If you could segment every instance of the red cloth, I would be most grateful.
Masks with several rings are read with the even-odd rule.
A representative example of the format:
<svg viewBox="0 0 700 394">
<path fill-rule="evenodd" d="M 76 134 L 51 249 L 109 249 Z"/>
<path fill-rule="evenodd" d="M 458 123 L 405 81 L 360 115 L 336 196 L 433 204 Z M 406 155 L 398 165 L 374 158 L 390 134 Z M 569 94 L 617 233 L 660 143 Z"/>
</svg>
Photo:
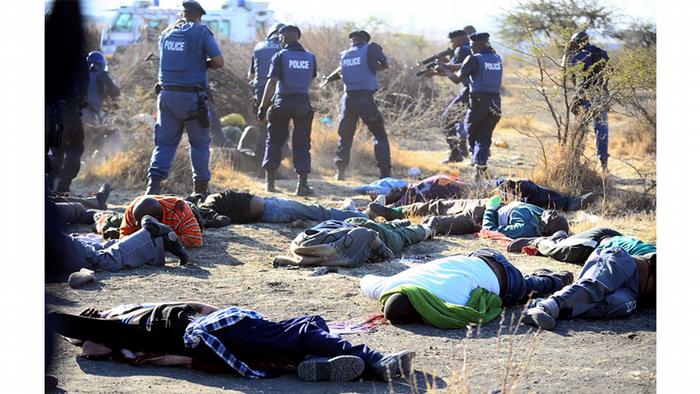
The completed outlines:
<svg viewBox="0 0 700 394">
<path fill-rule="evenodd" d="M 483 229 L 476 233 L 475 232 L 476 237 L 486 239 L 491 239 L 496 241 L 500 244 L 507 247 L 514 240 L 510 238 L 499 232 L 485 229 Z"/>
</svg>

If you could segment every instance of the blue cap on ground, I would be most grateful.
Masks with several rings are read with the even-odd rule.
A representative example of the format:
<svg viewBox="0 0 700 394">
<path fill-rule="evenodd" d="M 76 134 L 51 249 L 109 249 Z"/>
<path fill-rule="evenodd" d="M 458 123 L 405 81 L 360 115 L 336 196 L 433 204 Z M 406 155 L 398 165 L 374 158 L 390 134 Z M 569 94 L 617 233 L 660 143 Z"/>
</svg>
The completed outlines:
<svg viewBox="0 0 700 394">
<path fill-rule="evenodd" d="M 199 12 L 202 15 L 206 15 L 206 11 L 203 8 L 197 1 L 193 0 L 185 0 L 182 2 L 182 6 L 184 10 L 187 10 Z"/>
<path fill-rule="evenodd" d="M 489 33 L 484 32 L 478 33 L 475 32 L 470 35 L 469 34 L 469 39 L 474 42 L 486 42 L 488 41 L 490 36 Z"/>
</svg>

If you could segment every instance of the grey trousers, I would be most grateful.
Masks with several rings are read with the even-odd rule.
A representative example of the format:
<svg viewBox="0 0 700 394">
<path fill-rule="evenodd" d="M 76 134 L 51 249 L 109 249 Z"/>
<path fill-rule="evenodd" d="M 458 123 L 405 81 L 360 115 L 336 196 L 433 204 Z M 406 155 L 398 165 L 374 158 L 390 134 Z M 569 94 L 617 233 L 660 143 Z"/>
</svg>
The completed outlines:
<svg viewBox="0 0 700 394">
<path fill-rule="evenodd" d="M 146 264 L 159 266 L 165 264 L 165 255 L 162 238 L 153 239 L 146 229 L 142 229 L 122 239 L 111 241 L 103 246 L 89 243 L 77 237 L 65 235 L 71 248 L 70 270 L 76 271 L 82 268 L 88 268 L 100 271 L 116 271 L 127 268 L 134 268 Z"/>
</svg>

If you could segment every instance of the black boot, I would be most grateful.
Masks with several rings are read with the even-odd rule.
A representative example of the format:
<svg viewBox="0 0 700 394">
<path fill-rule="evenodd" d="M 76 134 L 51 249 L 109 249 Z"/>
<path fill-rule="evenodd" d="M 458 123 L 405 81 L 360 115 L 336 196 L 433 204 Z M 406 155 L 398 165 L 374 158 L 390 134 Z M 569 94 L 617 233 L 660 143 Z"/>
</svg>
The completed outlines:
<svg viewBox="0 0 700 394">
<path fill-rule="evenodd" d="M 161 189 L 160 185 L 161 181 L 161 178 L 157 177 L 152 177 L 148 179 L 147 189 L 145 193 L 145 195 L 160 195 L 161 193 Z"/>
<path fill-rule="evenodd" d="M 298 174 L 298 182 L 296 191 L 296 195 L 299 196 L 309 196 L 314 194 L 314 190 L 308 185 L 307 178 L 308 174 Z"/>
<path fill-rule="evenodd" d="M 462 157 L 466 158 L 470 156 L 470 154 L 469 150 L 467 146 L 467 141 L 464 139 L 460 139 L 459 146 L 459 151 Z"/>
<path fill-rule="evenodd" d="M 209 181 L 207 180 L 195 180 L 194 183 L 194 190 L 193 194 L 200 194 L 205 198 L 209 195 L 210 191 L 209 190 Z"/>
<path fill-rule="evenodd" d="M 370 203 L 367 207 L 367 212 L 368 216 L 372 219 L 376 217 L 383 217 L 389 221 L 397 219 L 402 219 L 403 215 L 400 209 L 387 207 L 378 203 Z"/>
<path fill-rule="evenodd" d="M 454 147 L 455 148 L 452 148 L 449 155 L 447 159 L 443 160 L 442 164 L 454 163 L 463 161 L 463 158 L 458 148 Z"/>
<path fill-rule="evenodd" d="M 378 378 L 385 382 L 388 382 L 394 379 L 402 377 L 407 378 L 411 375 L 413 368 L 413 360 L 415 357 L 415 352 L 411 351 L 404 351 L 384 356 L 382 359 L 368 365 Z"/>
<path fill-rule="evenodd" d="M 387 167 L 385 168 L 380 168 L 380 179 L 391 177 L 391 167 Z"/>
<path fill-rule="evenodd" d="M 151 216 L 145 215 L 141 221 L 141 227 L 149 232 L 153 239 L 162 238 L 163 242 L 164 250 L 171 253 L 179 259 L 179 265 L 185 265 L 188 261 L 188 256 L 185 250 L 174 231 L 170 227 L 159 222 Z"/>
<path fill-rule="evenodd" d="M 270 192 L 276 192 L 275 185 L 275 177 L 276 175 L 274 170 L 267 170 L 266 175 L 267 187 L 267 191 Z"/>
<path fill-rule="evenodd" d="M 109 183 L 103 183 L 97 193 L 95 195 L 96 199 L 98 203 L 99 209 L 104 210 L 108 209 L 107 208 L 107 201 L 109 197 L 111 191 L 111 187 Z"/>
<path fill-rule="evenodd" d="M 345 180 L 345 172 L 346 168 L 342 166 L 339 166 L 337 167 L 336 180 L 341 181 Z"/>
<path fill-rule="evenodd" d="M 70 188 L 71 180 L 69 179 L 67 180 L 62 178 L 58 178 L 58 181 L 55 190 L 55 192 L 60 193 L 66 193 L 70 192 Z"/>
</svg>

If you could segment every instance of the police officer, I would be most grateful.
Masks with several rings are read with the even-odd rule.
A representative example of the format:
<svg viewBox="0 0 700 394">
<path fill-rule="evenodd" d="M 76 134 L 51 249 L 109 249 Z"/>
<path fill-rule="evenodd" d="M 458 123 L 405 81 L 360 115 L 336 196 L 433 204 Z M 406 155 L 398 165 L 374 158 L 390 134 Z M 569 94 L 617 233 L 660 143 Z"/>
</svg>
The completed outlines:
<svg viewBox="0 0 700 394">
<path fill-rule="evenodd" d="M 589 38 L 585 30 L 572 35 L 565 56 L 568 57 L 569 66 L 581 68 L 576 70 L 579 75 L 579 86 L 572 110 L 578 116 L 592 116 L 596 139 L 597 154 L 604 172 L 607 172 L 608 152 L 608 120 L 607 107 L 610 96 L 607 87 L 607 80 L 603 72 L 609 59 L 606 51 L 589 43 Z M 576 73 L 572 77 L 576 85 Z"/>
<path fill-rule="evenodd" d="M 254 107 L 256 110 L 261 102 L 265 87 L 273 55 L 281 49 L 278 30 L 285 25 L 281 23 L 275 23 L 269 28 L 266 39 L 255 46 L 252 57 L 248 77 L 253 93 Z M 258 127 L 254 127 L 247 130 L 256 132 L 255 139 L 255 152 L 257 163 L 261 164 L 262 158 L 265 148 L 265 138 L 266 132 L 262 131 Z"/>
<path fill-rule="evenodd" d="M 87 64 L 83 56 L 77 75 L 76 82 L 60 97 L 56 106 L 60 115 L 62 130 L 58 146 L 51 147 L 49 151 L 50 169 L 48 176 L 48 186 L 58 193 L 69 193 L 72 180 L 78 175 L 81 165 L 81 157 L 84 151 L 84 131 L 81 110 L 86 106 L 89 75 Z"/>
<path fill-rule="evenodd" d="M 469 80 L 469 107 L 465 120 L 465 127 L 467 131 L 469 145 L 473 146 L 472 163 L 476 168 L 475 176 L 476 180 L 482 179 L 487 168 L 487 164 L 493 131 L 501 116 L 501 107 L 500 90 L 503 73 L 503 65 L 500 57 L 489 44 L 489 33 L 472 33 L 469 37 L 472 54 L 465 60 L 457 74 L 453 73 L 447 66 L 440 64 L 439 68 L 454 84 Z"/>
<path fill-rule="evenodd" d="M 373 95 L 379 88 L 379 82 L 376 74 L 378 70 L 386 70 L 389 66 L 388 61 L 383 52 L 382 47 L 375 43 L 370 43 L 370 34 L 363 30 L 350 32 L 351 48 L 340 53 L 340 67 L 345 90 L 341 103 L 341 112 L 338 132 L 339 136 L 339 142 L 334 161 L 337 167 L 337 179 L 342 181 L 345 177 L 345 170 L 349 163 L 350 153 L 357 124 L 358 118 L 362 119 L 374 137 L 374 153 L 380 172 L 380 178 L 391 177 L 391 168 L 390 147 L 384 125 L 384 121 L 375 101 Z"/>
<path fill-rule="evenodd" d="M 98 51 L 93 51 L 88 54 L 87 59 L 89 70 L 89 79 L 87 91 L 87 107 L 83 110 L 83 114 L 88 122 L 98 123 L 101 118 L 101 109 L 105 97 L 117 98 L 120 94 L 120 89 L 111 79 L 106 70 L 106 60 L 104 55 Z"/>
<path fill-rule="evenodd" d="M 281 44 L 283 48 L 273 56 L 263 97 L 259 105 L 258 116 L 261 120 L 267 119 L 267 136 L 263 166 L 267 174 L 267 191 L 275 192 L 275 174 L 281 163 L 282 146 L 286 143 L 289 133 L 289 123 L 291 119 L 294 124 L 292 139 L 293 163 L 298 176 L 296 195 L 304 196 L 313 195 L 313 189 L 308 185 L 307 177 L 311 170 L 310 143 L 311 126 L 314 114 L 308 94 L 311 82 L 317 75 L 316 60 L 313 54 L 305 50 L 298 41 L 301 35 L 300 29 L 292 25 L 286 25 L 279 30 Z"/>
<path fill-rule="evenodd" d="M 463 121 L 467 110 L 469 97 L 469 81 L 465 80 L 461 82 L 462 86 L 458 95 L 453 98 L 442 113 L 443 128 L 450 151 L 448 158 L 442 163 L 461 162 L 469 153 L 466 132 Z M 452 31 L 448 35 L 453 54 L 450 60 L 445 66 L 454 72 L 459 70 L 463 62 L 471 53 L 468 35 L 476 31 L 472 26 L 466 26 L 464 29 Z M 445 76 L 444 74 L 432 68 L 422 75 L 429 77 L 437 75 Z"/>
<path fill-rule="evenodd" d="M 187 130 L 194 180 L 194 192 L 204 195 L 208 194 L 208 183 L 210 179 L 209 162 L 210 153 L 209 116 L 206 92 L 208 68 L 220 68 L 224 66 L 224 59 L 211 31 L 204 25 L 200 23 L 202 15 L 207 14 L 198 2 L 191 0 L 186 0 L 182 3 L 184 20 L 168 28 L 162 33 L 159 41 L 160 53 L 160 65 L 158 87 L 158 116 L 155 128 L 155 145 L 148 174 L 148 185 L 146 194 L 161 194 L 160 183 L 168 174 L 184 128 Z"/>
</svg>

